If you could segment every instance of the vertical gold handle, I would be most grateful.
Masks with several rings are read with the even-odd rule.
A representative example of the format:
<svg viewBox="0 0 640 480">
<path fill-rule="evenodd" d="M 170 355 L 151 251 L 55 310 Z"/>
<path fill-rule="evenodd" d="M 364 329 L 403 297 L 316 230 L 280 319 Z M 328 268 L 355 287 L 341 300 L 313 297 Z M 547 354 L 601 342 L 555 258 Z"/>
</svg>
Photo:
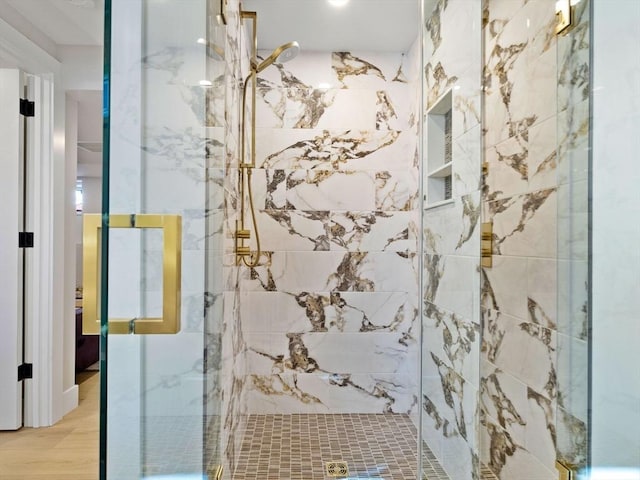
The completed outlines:
<svg viewBox="0 0 640 480">
<path fill-rule="evenodd" d="M 481 265 L 488 268 L 492 267 L 493 239 L 492 222 L 481 223 Z"/>
<path fill-rule="evenodd" d="M 109 319 L 109 334 L 176 334 L 180 329 L 181 303 L 181 215 L 132 214 L 109 215 L 109 228 L 154 228 L 163 230 L 163 296 L 162 318 Z M 83 334 L 100 334 L 99 308 L 100 304 L 100 264 L 99 243 L 102 218 L 101 214 L 84 214 L 83 220 Z"/>
</svg>

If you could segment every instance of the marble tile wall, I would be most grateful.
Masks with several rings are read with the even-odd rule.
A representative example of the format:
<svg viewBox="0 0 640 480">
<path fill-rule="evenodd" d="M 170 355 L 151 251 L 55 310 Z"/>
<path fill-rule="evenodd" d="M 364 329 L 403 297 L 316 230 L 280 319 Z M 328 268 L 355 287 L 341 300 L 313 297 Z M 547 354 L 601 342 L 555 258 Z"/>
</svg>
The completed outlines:
<svg viewBox="0 0 640 480">
<path fill-rule="evenodd" d="M 589 120 L 588 113 L 588 1 L 578 5 L 578 26 L 566 36 L 556 37 L 554 2 L 547 0 L 511 1 L 488 0 L 484 6 L 484 113 L 483 120 L 484 154 L 489 169 L 483 189 L 482 221 L 493 223 L 493 267 L 481 269 L 482 346 L 481 350 L 479 408 L 480 458 L 500 479 L 519 478 L 547 480 L 558 478 L 554 466 L 556 455 L 578 465 L 585 462 L 586 449 L 586 384 L 579 379 L 586 379 L 586 175 Z"/>
<path fill-rule="evenodd" d="M 423 440 L 432 450 L 449 476 L 455 480 L 479 479 L 478 449 L 476 430 L 476 410 L 479 381 L 480 321 L 479 270 L 481 194 L 481 67 L 482 63 L 481 38 L 481 2 L 461 0 L 438 0 L 430 12 L 425 12 L 424 51 L 424 104 L 422 113 L 425 117 L 423 170 L 425 175 L 425 198 L 431 198 L 426 175 L 443 159 L 432 158 L 429 147 L 430 137 L 428 117 L 433 107 L 450 92 L 452 96 L 451 106 L 452 170 L 452 202 L 433 208 L 426 204 L 423 213 L 423 241 L 424 269 L 423 276 L 422 421 Z"/>
<path fill-rule="evenodd" d="M 260 74 L 258 87 L 256 168 L 253 173 L 254 195 L 263 252 L 262 265 L 242 271 L 240 313 L 247 354 L 246 402 L 249 413 L 351 413 L 416 412 L 418 399 L 418 306 L 416 302 L 419 278 L 417 248 L 418 216 L 417 118 L 415 111 L 419 54 L 418 42 L 409 53 L 386 54 L 359 52 L 305 52 L 303 44 L 301 54 L 287 64 L 276 64 Z"/>
</svg>

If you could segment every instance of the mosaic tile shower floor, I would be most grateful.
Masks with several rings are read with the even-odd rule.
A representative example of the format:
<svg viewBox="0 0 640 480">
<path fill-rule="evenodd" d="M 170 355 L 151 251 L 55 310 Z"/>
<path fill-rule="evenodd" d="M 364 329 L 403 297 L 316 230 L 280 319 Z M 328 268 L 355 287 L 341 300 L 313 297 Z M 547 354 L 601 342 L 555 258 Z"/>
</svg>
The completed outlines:
<svg viewBox="0 0 640 480">
<path fill-rule="evenodd" d="M 299 414 L 295 415 L 252 415 L 248 417 L 238 464 L 232 480 L 326 480 L 334 478 L 326 475 L 325 468 L 326 462 L 342 461 L 347 463 L 349 471 L 348 479 L 413 480 L 417 479 L 416 429 L 408 415 L 398 414 L 335 414 L 327 415 Z M 430 449 L 425 445 L 423 460 L 424 480 L 450 480 L 439 464 Z M 486 475 L 483 468 L 482 480 L 489 480 L 496 477 Z"/>
</svg>

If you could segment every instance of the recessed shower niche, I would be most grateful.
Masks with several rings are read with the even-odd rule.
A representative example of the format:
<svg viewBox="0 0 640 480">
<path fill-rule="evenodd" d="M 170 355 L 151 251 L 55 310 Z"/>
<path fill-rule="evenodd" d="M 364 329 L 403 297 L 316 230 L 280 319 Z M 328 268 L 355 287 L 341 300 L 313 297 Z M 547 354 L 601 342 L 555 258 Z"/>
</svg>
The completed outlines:
<svg viewBox="0 0 640 480">
<path fill-rule="evenodd" d="M 450 88 L 427 112 L 425 120 L 426 143 L 425 154 L 426 171 L 425 192 L 425 208 L 434 207 L 453 202 L 452 181 L 452 167 L 453 163 L 452 148 L 452 91 Z"/>
</svg>

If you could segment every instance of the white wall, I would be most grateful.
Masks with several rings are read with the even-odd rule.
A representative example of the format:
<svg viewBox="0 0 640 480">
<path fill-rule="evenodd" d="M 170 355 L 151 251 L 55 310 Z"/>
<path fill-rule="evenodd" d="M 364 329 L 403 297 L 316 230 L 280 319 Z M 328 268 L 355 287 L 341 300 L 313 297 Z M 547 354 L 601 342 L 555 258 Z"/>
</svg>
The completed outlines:
<svg viewBox="0 0 640 480">
<path fill-rule="evenodd" d="M 603 2 L 595 0 L 594 5 L 593 32 L 593 99 L 592 242 L 592 336 L 592 455 L 594 467 L 632 467 L 640 469 L 640 353 L 637 343 L 640 338 L 640 211 L 640 168 L 637 161 L 640 156 L 640 57 L 636 51 L 640 41 L 640 2 L 625 0 L 610 0 Z"/>
<path fill-rule="evenodd" d="M 103 48 L 94 46 L 58 46 L 58 57 L 62 64 L 63 70 L 63 86 L 65 90 L 102 90 L 103 84 Z"/>
<path fill-rule="evenodd" d="M 78 116 L 78 103 L 67 93 L 71 90 L 102 90 L 102 47 L 68 46 L 58 46 L 58 56 L 62 63 L 62 75 L 56 89 L 65 95 L 65 104 L 69 111 L 65 116 L 65 169 L 63 185 L 64 210 L 65 214 L 64 229 L 64 262 L 65 268 L 63 290 L 64 310 L 63 373 L 63 388 L 66 392 L 74 388 L 75 380 L 75 298 L 77 249 L 76 244 L 77 217 L 75 210 L 75 192 L 77 164 Z M 74 408 L 77 404 L 77 400 L 68 406 Z"/>
</svg>

